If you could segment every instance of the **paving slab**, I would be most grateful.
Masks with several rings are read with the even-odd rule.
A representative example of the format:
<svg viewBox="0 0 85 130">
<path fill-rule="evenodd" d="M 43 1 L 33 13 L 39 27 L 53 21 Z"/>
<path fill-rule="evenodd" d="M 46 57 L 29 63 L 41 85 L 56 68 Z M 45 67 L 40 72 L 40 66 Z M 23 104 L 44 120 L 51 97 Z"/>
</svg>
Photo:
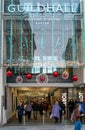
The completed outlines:
<svg viewBox="0 0 85 130">
<path fill-rule="evenodd" d="M 49 126 L 51 125 L 43 126 L 44 125 L 38 126 L 26 126 L 20 125 L 22 126 L 2 126 L 1 125 L 0 130 L 74 130 L 74 125 L 57 125 Z M 83 125 L 82 130 L 85 130 L 85 125 Z"/>
</svg>

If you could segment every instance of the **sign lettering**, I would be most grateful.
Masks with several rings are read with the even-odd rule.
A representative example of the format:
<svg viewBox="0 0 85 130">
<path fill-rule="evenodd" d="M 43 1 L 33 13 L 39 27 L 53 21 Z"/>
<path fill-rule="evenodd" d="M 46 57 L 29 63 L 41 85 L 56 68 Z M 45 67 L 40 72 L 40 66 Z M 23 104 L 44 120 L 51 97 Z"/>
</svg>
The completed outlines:
<svg viewBox="0 0 85 130">
<path fill-rule="evenodd" d="M 21 13 L 25 12 L 32 13 L 45 13 L 43 12 L 48 13 L 59 13 L 57 12 L 64 13 L 76 13 L 76 7 L 73 5 L 68 5 L 70 6 L 58 4 L 53 4 L 51 5 L 48 3 L 45 5 L 38 3 L 35 5 L 34 5 L 31 3 L 24 3 L 24 5 L 20 5 L 10 4 L 8 7 L 8 11 L 11 13 L 17 12 Z"/>
</svg>

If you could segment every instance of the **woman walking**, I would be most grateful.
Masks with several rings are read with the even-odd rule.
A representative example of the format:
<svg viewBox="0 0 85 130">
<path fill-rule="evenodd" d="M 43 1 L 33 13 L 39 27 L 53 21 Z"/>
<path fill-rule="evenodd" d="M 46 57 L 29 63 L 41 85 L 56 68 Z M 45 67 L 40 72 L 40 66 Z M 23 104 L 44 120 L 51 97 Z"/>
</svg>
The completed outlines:
<svg viewBox="0 0 85 130">
<path fill-rule="evenodd" d="M 74 125 L 74 130 L 81 130 L 82 126 L 82 124 L 80 120 L 81 115 L 80 112 L 80 106 L 81 105 L 77 104 L 74 110 L 73 120 L 74 122 L 75 127 Z"/>
<path fill-rule="evenodd" d="M 32 109 L 31 103 L 28 103 L 26 107 L 26 112 L 28 116 L 28 119 L 31 119 L 31 115 Z"/>
<path fill-rule="evenodd" d="M 24 108 L 21 102 L 20 102 L 16 109 L 18 113 L 18 118 L 20 124 L 22 121 L 23 114 Z"/>
<path fill-rule="evenodd" d="M 59 105 L 58 101 L 56 101 L 52 108 L 52 113 L 51 111 L 52 116 L 55 120 L 55 124 L 56 122 L 57 124 L 60 117 L 60 111 L 61 109 Z"/>
</svg>

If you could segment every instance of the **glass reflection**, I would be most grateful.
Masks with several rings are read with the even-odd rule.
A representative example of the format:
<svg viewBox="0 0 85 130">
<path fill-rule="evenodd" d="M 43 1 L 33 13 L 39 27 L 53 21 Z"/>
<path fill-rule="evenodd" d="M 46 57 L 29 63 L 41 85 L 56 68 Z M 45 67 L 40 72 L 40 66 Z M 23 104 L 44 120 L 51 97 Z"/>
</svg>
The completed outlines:
<svg viewBox="0 0 85 130">
<path fill-rule="evenodd" d="M 45 0 L 41 1 L 37 0 L 32 0 L 30 3 L 30 0 L 5 0 L 4 7 L 4 15 L 8 14 L 8 18 L 4 20 L 4 30 L 6 39 L 7 53 L 7 58 L 6 56 L 7 61 L 10 65 L 15 64 L 15 63 L 22 66 L 29 66 L 33 69 L 31 71 L 36 73 L 36 71 L 34 70 L 40 71 L 40 68 L 43 68 L 43 73 L 47 73 L 46 68 L 48 68 L 48 72 L 51 73 L 53 69 L 66 67 L 67 60 L 68 61 L 73 61 L 73 62 L 77 61 L 77 51 L 76 53 L 77 44 L 78 40 L 81 35 L 81 29 L 80 0 L 56 0 Z M 33 68 L 38 68 L 36 69 Z"/>
</svg>

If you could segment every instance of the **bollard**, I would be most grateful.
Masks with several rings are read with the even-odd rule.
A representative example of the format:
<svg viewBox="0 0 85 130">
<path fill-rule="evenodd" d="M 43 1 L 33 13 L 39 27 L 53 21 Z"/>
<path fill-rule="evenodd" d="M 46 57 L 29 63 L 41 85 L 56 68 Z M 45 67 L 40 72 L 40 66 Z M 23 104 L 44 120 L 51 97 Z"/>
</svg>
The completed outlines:
<svg viewBox="0 0 85 130">
<path fill-rule="evenodd" d="M 25 126 L 25 110 L 23 113 L 23 123 Z"/>
<path fill-rule="evenodd" d="M 43 126 L 45 123 L 45 111 L 43 109 Z"/>
</svg>

